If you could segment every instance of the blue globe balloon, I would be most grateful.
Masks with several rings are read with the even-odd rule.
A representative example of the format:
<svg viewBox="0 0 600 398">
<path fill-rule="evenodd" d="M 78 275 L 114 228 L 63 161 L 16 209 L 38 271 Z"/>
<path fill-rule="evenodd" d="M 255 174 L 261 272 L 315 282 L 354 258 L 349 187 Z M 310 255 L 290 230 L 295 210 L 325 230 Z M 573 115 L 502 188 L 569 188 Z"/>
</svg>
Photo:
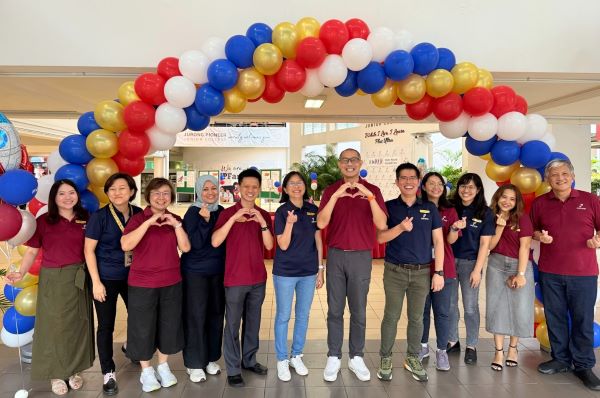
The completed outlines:
<svg viewBox="0 0 600 398">
<path fill-rule="evenodd" d="M 347 97 L 354 95 L 358 89 L 357 78 L 358 72 L 348 70 L 346 77 L 343 83 L 342 83 L 336 87 L 335 86 L 335 90 L 340 96 Z"/>
<path fill-rule="evenodd" d="M 0 199 L 9 204 L 16 206 L 24 204 L 30 201 L 36 194 L 38 186 L 35 176 L 31 173 L 21 169 L 10 169 L 0 176 Z"/>
<path fill-rule="evenodd" d="M 99 201 L 94 194 L 90 191 L 86 189 L 80 192 L 80 198 L 82 205 L 89 213 L 93 213 L 97 211 L 99 208 Z"/>
<path fill-rule="evenodd" d="M 594 322 L 593 327 L 594 339 L 593 344 L 593 348 L 597 348 L 600 347 L 600 325 L 596 322 Z"/>
<path fill-rule="evenodd" d="M 551 151 L 549 147 L 546 143 L 542 141 L 534 140 L 525 143 L 521 148 L 520 160 L 523 166 L 537 169 L 546 165 L 550 159 Z"/>
<path fill-rule="evenodd" d="M 510 141 L 498 140 L 493 146 L 490 152 L 492 160 L 497 164 L 505 166 L 510 165 L 519 160 L 520 150 L 519 144 L 514 141 Z"/>
<path fill-rule="evenodd" d="M 438 63 L 434 69 L 444 69 L 450 71 L 456 64 L 456 59 L 454 53 L 450 50 L 446 48 L 438 48 L 439 59 Z"/>
<path fill-rule="evenodd" d="M 359 173 L 360 177 L 365 178 L 367 177 L 368 173 L 369 172 L 365 169 L 361 169 Z"/>
<path fill-rule="evenodd" d="M 9 301 L 14 303 L 16 296 L 24 289 L 7 284 L 6 284 L 4 288 L 4 295 L 8 301 Z"/>
<path fill-rule="evenodd" d="M 275 187 L 277 188 L 281 186 L 281 183 L 279 181 L 275 181 L 274 184 Z"/>
<path fill-rule="evenodd" d="M 311 172 L 310 175 L 311 180 L 316 180 L 317 178 L 317 173 L 315 172 Z"/>
<path fill-rule="evenodd" d="M 77 124 L 78 130 L 83 136 L 87 136 L 92 132 L 96 130 L 101 128 L 97 123 L 94 117 L 94 112 L 90 111 L 83 114 L 79 117 Z"/>
<path fill-rule="evenodd" d="M 535 286 L 535 295 L 539 302 L 543 304 L 543 298 L 542 291 L 540 283 L 536 283 Z"/>
<path fill-rule="evenodd" d="M 378 63 L 373 61 L 368 64 L 364 69 L 358 72 L 357 79 L 357 83 L 359 88 L 364 92 L 368 94 L 372 94 L 375 93 L 383 88 L 386 82 L 386 75 L 383 66 Z"/>
<path fill-rule="evenodd" d="M 218 90 L 207 84 L 205 84 L 198 89 L 196 95 L 195 102 L 195 106 L 198 111 L 202 114 L 209 116 L 215 116 L 219 114 L 223 111 L 224 107 L 224 98 L 222 92 Z"/>
<path fill-rule="evenodd" d="M 470 154 L 477 156 L 481 156 L 489 153 L 493 146 L 497 141 L 497 137 L 495 136 L 488 140 L 484 141 L 480 141 L 476 140 L 469 135 L 468 134 L 465 143 L 466 148 Z"/>
<path fill-rule="evenodd" d="M 232 88 L 236 85 L 238 77 L 238 72 L 235 64 L 228 60 L 223 59 L 219 59 L 214 61 L 209 65 L 207 74 L 208 76 L 209 84 L 218 90 L 224 91 Z"/>
<path fill-rule="evenodd" d="M 86 148 L 86 137 L 82 135 L 69 135 L 62 140 L 59 145 L 59 153 L 64 160 L 70 163 L 83 165 L 86 164 L 93 159 L 93 157 Z"/>
<path fill-rule="evenodd" d="M 20 334 L 25 333 L 33 329 L 35 322 L 35 316 L 26 316 L 22 315 L 16 311 L 15 307 L 10 307 L 4 314 L 3 321 L 3 325 L 6 330 L 10 333 L 16 334 Z"/>
<path fill-rule="evenodd" d="M 89 181 L 84 167 L 80 165 L 72 164 L 68 164 L 63 166 L 58 169 L 55 175 L 55 181 L 66 179 L 72 181 L 76 186 L 79 192 L 85 190 L 89 184 Z"/>
<path fill-rule="evenodd" d="M 187 119 L 187 123 L 186 128 L 193 131 L 200 131 L 204 129 L 209 125 L 210 121 L 210 117 L 202 114 L 197 110 L 195 106 L 191 106 L 184 109 Z"/>
<path fill-rule="evenodd" d="M 252 40 L 245 36 L 241 35 L 234 35 L 226 42 L 225 51 L 228 60 L 235 64 L 239 68 L 247 68 L 253 65 L 253 55 L 256 47 Z"/>
<path fill-rule="evenodd" d="M 424 42 L 416 45 L 410 52 L 414 62 L 414 73 L 421 75 L 426 75 L 435 69 L 438 64 L 439 60 L 439 53 L 437 48 L 431 43 Z"/>
<path fill-rule="evenodd" d="M 549 161 L 557 159 L 570 161 L 569 157 L 563 153 L 561 152 L 551 152 Z"/>
<path fill-rule="evenodd" d="M 267 43 L 272 43 L 272 29 L 267 25 L 263 23 L 255 23 L 248 28 L 246 35 L 257 47 L 262 44 Z"/>
<path fill-rule="evenodd" d="M 403 50 L 395 50 L 390 53 L 386 58 L 384 62 L 384 69 L 387 76 L 391 79 L 396 81 L 400 81 L 405 79 L 413 72 L 414 66 L 414 62 L 412 56 L 407 52 Z"/>
</svg>

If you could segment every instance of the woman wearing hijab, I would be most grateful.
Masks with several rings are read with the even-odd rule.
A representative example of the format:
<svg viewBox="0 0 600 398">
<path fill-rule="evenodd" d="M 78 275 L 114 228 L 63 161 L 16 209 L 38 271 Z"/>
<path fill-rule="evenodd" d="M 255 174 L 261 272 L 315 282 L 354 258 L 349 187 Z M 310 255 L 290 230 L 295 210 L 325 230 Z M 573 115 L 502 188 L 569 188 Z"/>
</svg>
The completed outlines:
<svg viewBox="0 0 600 398">
<path fill-rule="evenodd" d="M 219 192 L 217 179 L 209 174 L 198 177 L 195 188 L 197 199 L 185 214 L 183 224 L 191 243 L 191 251 L 182 255 L 181 262 L 183 281 L 184 302 L 183 309 L 185 345 L 183 352 L 184 362 L 192 382 L 206 381 L 205 369 L 208 374 L 215 375 L 220 373 L 220 367 L 216 362 L 221 356 L 221 351 L 225 305 L 223 280 L 224 276 L 225 250 L 224 243 L 215 249 L 211 244 L 211 237 L 214 226 L 223 207 L 218 204 Z"/>
</svg>

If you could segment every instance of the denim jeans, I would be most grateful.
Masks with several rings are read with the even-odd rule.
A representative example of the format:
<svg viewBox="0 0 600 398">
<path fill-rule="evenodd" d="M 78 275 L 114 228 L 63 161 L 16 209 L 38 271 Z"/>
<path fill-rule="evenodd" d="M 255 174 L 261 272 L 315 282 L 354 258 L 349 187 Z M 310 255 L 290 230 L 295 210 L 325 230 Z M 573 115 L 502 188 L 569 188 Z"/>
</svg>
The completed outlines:
<svg viewBox="0 0 600 398">
<path fill-rule="evenodd" d="M 451 293 L 457 284 L 457 279 L 453 278 L 445 278 L 444 287 L 441 291 L 436 292 L 430 291 L 426 299 L 423 317 L 423 335 L 421 341 L 424 345 L 429 340 L 430 318 L 431 309 L 433 309 L 437 349 L 445 350 L 447 347 L 449 332 L 449 323 L 450 299 Z"/>
<path fill-rule="evenodd" d="M 295 291 L 296 294 L 295 315 L 294 329 L 291 351 L 291 357 L 302 354 L 305 343 L 311 305 L 313 300 L 317 274 L 313 275 L 301 277 L 289 277 L 273 275 L 273 280 L 276 302 L 276 311 L 274 331 L 275 335 L 275 349 L 278 361 L 288 359 L 288 348 L 287 344 L 288 326 L 291 315 L 292 303 Z"/>
<path fill-rule="evenodd" d="M 460 312 L 458 306 L 458 289 L 460 284 L 462 296 L 464 312 L 464 318 L 466 329 L 466 345 L 470 347 L 476 347 L 478 342 L 480 323 L 479 300 L 479 286 L 476 288 L 472 288 L 470 282 L 470 275 L 474 268 L 476 260 L 469 260 L 456 258 L 456 268 L 458 283 L 454 285 L 450 292 L 449 332 L 448 340 L 454 342 L 459 340 L 458 327 L 458 322 L 460 318 Z"/>
</svg>

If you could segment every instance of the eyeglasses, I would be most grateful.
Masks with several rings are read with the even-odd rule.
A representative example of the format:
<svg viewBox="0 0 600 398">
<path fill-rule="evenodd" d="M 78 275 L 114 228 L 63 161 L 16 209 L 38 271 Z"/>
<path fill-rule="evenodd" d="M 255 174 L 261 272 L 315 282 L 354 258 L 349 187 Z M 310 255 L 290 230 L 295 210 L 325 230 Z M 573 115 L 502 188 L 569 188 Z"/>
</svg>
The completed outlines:
<svg viewBox="0 0 600 398">
<path fill-rule="evenodd" d="M 473 185 L 459 185 L 459 189 L 461 190 L 468 191 L 476 191 L 477 189 L 477 187 Z"/>
<path fill-rule="evenodd" d="M 156 197 L 169 197 L 171 196 L 171 192 L 169 191 L 163 191 L 165 192 L 157 191 L 151 191 L 150 194 L 151 196 Z"/>
<path fill-rule="evenodd" d="M 339 161 L 340 163 L 345 164 L 355 164 L 360 162 L 361 160 L 361 159 L 357 157 L 354 157 L 350 158 L 340 158 Z"/>
<path fill-rule="evenodd" d="M 398 179 L 401 181 L 417 181 L 419 178 L 416 176 L 400 176 Z"/>
<path fill-rule="evenodd" d="M 290 186 L 296 187 L 303 186 L 304 184 L 303 182 L 299 181 L 297 182 L 288 182 L 287 185 Z"/>
</svg>

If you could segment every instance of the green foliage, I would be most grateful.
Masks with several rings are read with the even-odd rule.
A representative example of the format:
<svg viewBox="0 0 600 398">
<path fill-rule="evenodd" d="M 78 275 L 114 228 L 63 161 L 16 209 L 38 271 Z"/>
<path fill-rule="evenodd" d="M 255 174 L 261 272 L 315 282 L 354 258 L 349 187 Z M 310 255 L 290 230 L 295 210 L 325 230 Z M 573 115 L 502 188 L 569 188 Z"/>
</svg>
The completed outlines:
<svg viewBox="0 0 600 398">
<path fill-rule="evenodd" d="M 591 176 L 591 192 L 596 194 L 600 194 L 600 160 L 592 158 L 591 161 L 591 167 L 592 171 Z"/>
<path fill-rule="evenodd" d="M 291 168 L 296 171 L 300 172 L 304 177 L 304 179 L 310 183 L 310 174 L 313 172 L 317 173 L 317 182 L 318 188 L 314 191 L 308 187 L 309 196 L 311 196 L 316 200 L 320 199 L 324 189 L 336 181 L 342 178 L 341 172 L 338 167 L 338 160 L 334 152 L 333 147 L 327 146 L 326 156 L 309 153 L 306 157 L 306 159 L 299 163 L 294 163 Z"/>
<path fill-rule="evenodd" d="M 0 311 L 3 313 L 7 310 L 12 306 L 12 303 L 7 299 L 6 298 L 2 292 L 0 292 Z M 5 269 L 0 269 L 0 278 L 4 278 L 6 276 L 7 270 Z"/>
<path fill-rule="evenodd" d="M 444 158 L 445 164 L 438 172 L 446 179 L 446 181 L 452 183 L 452 190 L 449 190 L 449 192 L 456 189 L 456 184 L 459 178 L 464 172 L 461 166 L 461 161 L 462 155 L 461 151 L 453 151 L 449 149 L 445 149 L 439 154 Z"/>
</svg>

